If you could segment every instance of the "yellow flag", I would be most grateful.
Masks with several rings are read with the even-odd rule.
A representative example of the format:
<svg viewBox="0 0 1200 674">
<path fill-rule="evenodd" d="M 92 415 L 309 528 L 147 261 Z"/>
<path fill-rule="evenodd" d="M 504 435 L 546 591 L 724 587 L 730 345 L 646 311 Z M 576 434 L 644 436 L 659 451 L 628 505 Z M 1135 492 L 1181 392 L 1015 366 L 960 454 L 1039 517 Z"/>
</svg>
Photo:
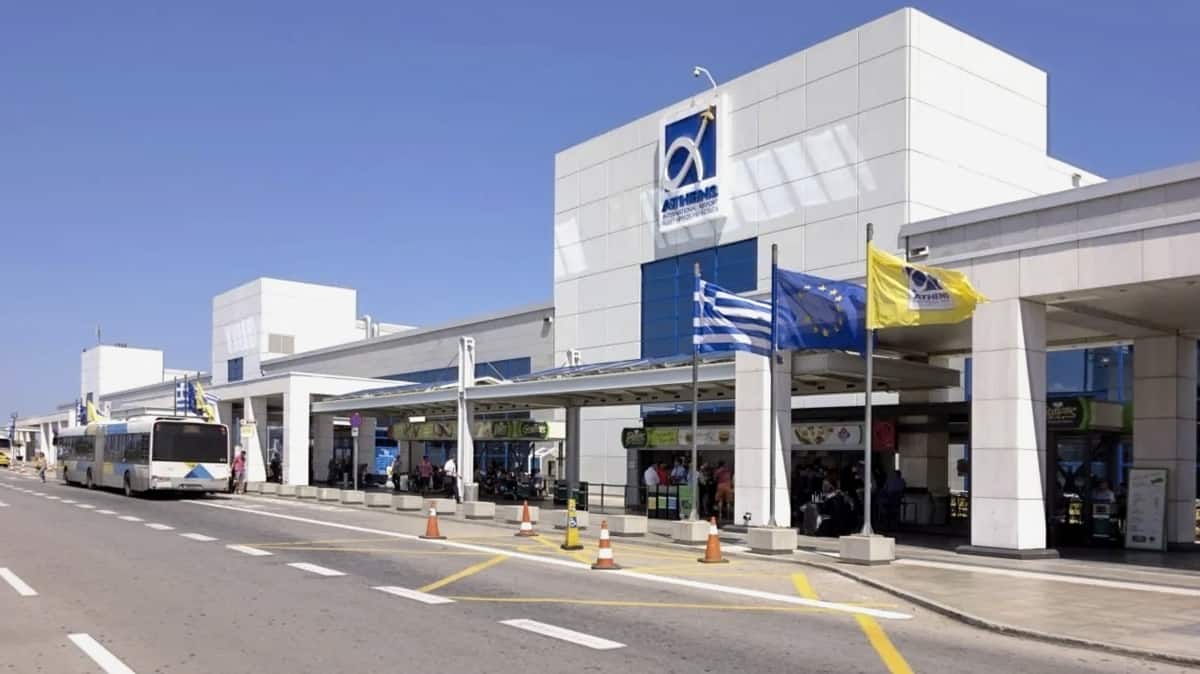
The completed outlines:
<svg viewBox="0 0 1200 674">
<path fill-rule="evenodd" d="M 216 413 L 211 403 L 206 400 L 203 388 L 198 380 L 194 382 L 195 406 L 203 415 L 210 422 L 214 421 L 216 417 Z"/>
<path fill-rule="evenodd" d="M 962 272 L 910 263 L 895 256 L 877 249 L 872 242 L 868 247 L 868 292 L 867 328 L 872 329 L 892 327 L 958 323 L 970 317 L 978 303 L 988 301 L 970 283 Z"/>
<path fill-rule="evenodd" d="M 90 399 L 86 403 L 86 419 L 88 424 L 95 423 L 107 419 L 98 410 L 95 405 Z"/>
</svg>

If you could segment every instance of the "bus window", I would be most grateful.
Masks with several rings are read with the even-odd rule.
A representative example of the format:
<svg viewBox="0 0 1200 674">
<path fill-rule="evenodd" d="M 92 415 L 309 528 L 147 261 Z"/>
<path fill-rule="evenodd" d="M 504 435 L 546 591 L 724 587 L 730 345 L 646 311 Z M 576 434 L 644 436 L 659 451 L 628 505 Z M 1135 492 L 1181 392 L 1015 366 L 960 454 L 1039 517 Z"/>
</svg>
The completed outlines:
<svg viewBox="0 0 1200 674">
<path fill-rule="evenodd" d="M 170 461 L 228 463 L 228 442 L 225 427 L 218 425 L 191 423 L 159 423 L 154 426 L 153 448 L 152 461 Z"/>
</svg>

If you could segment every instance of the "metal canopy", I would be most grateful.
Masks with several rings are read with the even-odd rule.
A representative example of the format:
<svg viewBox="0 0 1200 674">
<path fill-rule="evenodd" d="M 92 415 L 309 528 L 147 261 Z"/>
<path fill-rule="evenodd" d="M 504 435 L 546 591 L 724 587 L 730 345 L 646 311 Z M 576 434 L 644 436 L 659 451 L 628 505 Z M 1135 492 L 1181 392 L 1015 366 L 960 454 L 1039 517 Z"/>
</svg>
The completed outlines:
<svg viewBox="0 0 1200 674">
<path fill-rule="evenodd" d="M 691 399 L 691 371 L 689 358 L 627 361 L 550 370 L 499 383 L 482 383 L 466 390 L 467 399 L 473 403 L 476 414 L 561 408 L 674 403 L 688 403 Z M 457 394 L 455 385 L 437 384 L 377 389 L 331 398 L 312 404 L 313 413 L 346 413 L 357 411 L 398 416 L 455 417 Z M 864 388 L 865 362 L 861 356 L 840 352 L 799 352 L 793 354 L 792 394 L 796 396 L 862 392 Z M 876 357 L 874 373 L 876 391 L 921 390 L 959 386 L 959 372 L 923 363 Z M 732 358 L 704 361 L 699 368 L 699 400 L 707 402 L 735 399 L 735 366 Z"/>
</svg>

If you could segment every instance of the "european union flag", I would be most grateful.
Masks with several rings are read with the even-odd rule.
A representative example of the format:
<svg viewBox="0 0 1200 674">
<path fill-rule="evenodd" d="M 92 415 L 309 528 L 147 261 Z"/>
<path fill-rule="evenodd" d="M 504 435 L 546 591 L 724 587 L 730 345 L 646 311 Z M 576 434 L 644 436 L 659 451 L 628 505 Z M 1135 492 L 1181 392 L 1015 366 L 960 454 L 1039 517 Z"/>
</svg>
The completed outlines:
<svg viewBox="0 0 1200 674">
<path fill-rule="evenodd" d="M 850 283 L 831 280 L 776 268 L 774 275 L 773 297 L 776 308 L 775 337 L 777 350 L 812 350 L 825 349 L 864 352 L 866 348 L 866 293 L 863 287 Z"/>
</svg>

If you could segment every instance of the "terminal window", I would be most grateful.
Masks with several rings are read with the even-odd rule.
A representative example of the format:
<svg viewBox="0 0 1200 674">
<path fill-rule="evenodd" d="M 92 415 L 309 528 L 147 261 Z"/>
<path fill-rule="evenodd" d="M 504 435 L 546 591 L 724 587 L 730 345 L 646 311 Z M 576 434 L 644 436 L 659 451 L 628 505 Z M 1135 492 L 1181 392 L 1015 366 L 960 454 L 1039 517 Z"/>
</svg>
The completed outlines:
<svg viewBox="0 0 1200 674">
<path fill-rule="evenodd" d="M 757 288 L 757 238 L 734 243 L 655 261 L 642 265 L 641 344 L 643 358 L 663 357 L 692 353 L 693 295 L 694 285 L 693 264 L 699 261 L 702 279 L 717 284 L 733 292 L 749 292 Z"/>
<path fill-rule="evenodd" d="M 241 381 L 244 376 L 243 366 L 245 365 L 242 357 L 227 360 L 227 382 L 234 382 Z"/>
<path fill-rule="evenodd" d="M 507 379 L 531 373 L 531 358 L 527 357 L 517 358 L 505 359 L 476 363 L 476 377 L 492 377 L 500 379 Z M 457 381 L 457 366 L 386 375 L 381 378 L 415 383 L 430 384 L 437 384 Z"/>
</svg>

